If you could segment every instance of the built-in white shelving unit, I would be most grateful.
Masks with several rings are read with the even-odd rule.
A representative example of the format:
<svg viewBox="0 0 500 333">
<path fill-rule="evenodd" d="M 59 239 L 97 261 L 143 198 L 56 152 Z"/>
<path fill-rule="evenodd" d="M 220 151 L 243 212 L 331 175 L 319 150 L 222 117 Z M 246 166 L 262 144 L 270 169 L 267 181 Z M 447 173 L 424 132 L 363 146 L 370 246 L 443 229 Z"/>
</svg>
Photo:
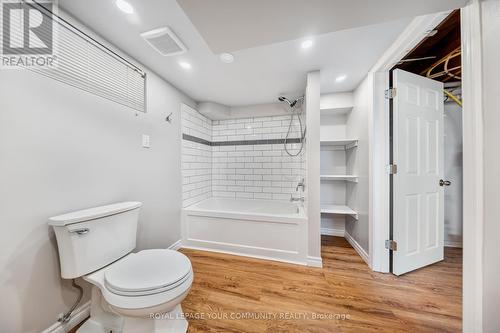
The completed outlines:
<svg viewBox="0 0 500 333">
<path fill-rule="evenodd" d="M 348 94 L 344 94 L 338 99 L 331 99 L 330 102 L 321 107 L 321 131 L 320 135 L 321 153 L 321 196 L 322 230 L 331 232 L 334 231 L 334 234 L 343 234 L 346 220 L 354 221 L 358 219 L 358 214 L 355 210 L 348 206 L 348 195 L 354 188 L 357 184 L 358 180 L 358 176 L 352 174 L 352 161 L 354 161 L 355 148 L 358 146 L 358 140 L 347 135 L 347 124 L 351 111 L 353 110 L 352 101 Z"/>
</svg>

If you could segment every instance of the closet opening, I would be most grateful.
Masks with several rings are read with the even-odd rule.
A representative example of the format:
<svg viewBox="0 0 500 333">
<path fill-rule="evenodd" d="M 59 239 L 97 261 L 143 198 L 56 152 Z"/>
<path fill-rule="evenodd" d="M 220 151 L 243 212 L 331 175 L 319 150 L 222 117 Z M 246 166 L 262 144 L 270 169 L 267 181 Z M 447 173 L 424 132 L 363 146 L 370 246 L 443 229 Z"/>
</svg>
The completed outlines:
<svg viewBox="0 0 500 333">
<path fill-rule="evenodd" d="M 433 30 L 428 32 L 428 36 L 390 70 L 391 92 L 394 96 L 390 100 L 390 153 L 391 164 L 397 168 L 391 176 L 391 208 L 390 239 L 397 241 L 398 250 L 390 251 L 391 271 L 398 276 L 442 261 L 441 265 L 456 263 L 453 271 L 461 271 L 463 217 L 462 219 L 463 195 L 462 150 L 463 136 L 462 132 L 461 51 L 460 11 L 456 10 Z"/>
</svg>

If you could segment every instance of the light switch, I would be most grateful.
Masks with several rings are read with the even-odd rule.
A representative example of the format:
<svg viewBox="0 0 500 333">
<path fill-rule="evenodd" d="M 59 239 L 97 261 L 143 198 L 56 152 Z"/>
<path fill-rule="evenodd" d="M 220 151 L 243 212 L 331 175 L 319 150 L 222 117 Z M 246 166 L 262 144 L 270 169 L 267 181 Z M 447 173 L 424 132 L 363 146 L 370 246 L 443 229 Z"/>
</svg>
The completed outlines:
<svg viewBox="0 0 500 333">
<path fill-rule="evenodd" d="M 150 136 L 148 135 L 143 134 L 142 137 L 142 147 L 146 148 L 150 148 Z"/>
</svg>

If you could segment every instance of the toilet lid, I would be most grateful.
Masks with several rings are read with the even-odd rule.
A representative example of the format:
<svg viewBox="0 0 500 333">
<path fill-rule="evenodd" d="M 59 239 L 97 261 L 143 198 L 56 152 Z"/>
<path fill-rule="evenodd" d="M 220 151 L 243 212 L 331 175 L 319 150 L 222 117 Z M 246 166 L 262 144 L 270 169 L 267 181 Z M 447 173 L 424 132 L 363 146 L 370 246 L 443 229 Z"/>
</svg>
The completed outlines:
<svg viewBox="0 0 500 333">
<path fill-rule="evenodd" d="M 120 294 L 124 294 L 132 292 L 145 292 L 163 288 L 176 284 L 185 278 L 191 271 L 191 264 L 188 258 L 183 254 L 177 251 L 162 249 L 155 249 L 153 250 L 145 250 L 128 256 L 114 264 L 106 270 L 104 275 L 106 286 L 111 291 Z"/>
</svg>

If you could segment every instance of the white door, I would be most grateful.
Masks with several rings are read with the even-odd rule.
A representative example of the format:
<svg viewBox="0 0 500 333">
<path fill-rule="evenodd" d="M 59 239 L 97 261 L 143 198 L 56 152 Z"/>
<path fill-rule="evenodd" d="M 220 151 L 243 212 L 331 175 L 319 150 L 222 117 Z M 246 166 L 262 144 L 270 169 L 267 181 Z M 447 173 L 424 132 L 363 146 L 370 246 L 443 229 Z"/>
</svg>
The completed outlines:
<svg viewBox="0 0 500 333">
<path fill-rule="evenodd" d="M 444 110 L 443 83 L 400 70 L 394 70 L 393 75 L 393 85 L 396 90 L 396 95 L 393 100 L 393 160 L 397 167 L 397 171 L 393 178 L 393 239 L 397 244 L 397 250 L 393 251 L 393 273 L 399 275 L 425 266 L 443 260 L 444 252 L 443 236 L 444 232 L 444 188 L 440 183 L 443 178 L 444 148 L 443 114 Z"/>
</svg>

